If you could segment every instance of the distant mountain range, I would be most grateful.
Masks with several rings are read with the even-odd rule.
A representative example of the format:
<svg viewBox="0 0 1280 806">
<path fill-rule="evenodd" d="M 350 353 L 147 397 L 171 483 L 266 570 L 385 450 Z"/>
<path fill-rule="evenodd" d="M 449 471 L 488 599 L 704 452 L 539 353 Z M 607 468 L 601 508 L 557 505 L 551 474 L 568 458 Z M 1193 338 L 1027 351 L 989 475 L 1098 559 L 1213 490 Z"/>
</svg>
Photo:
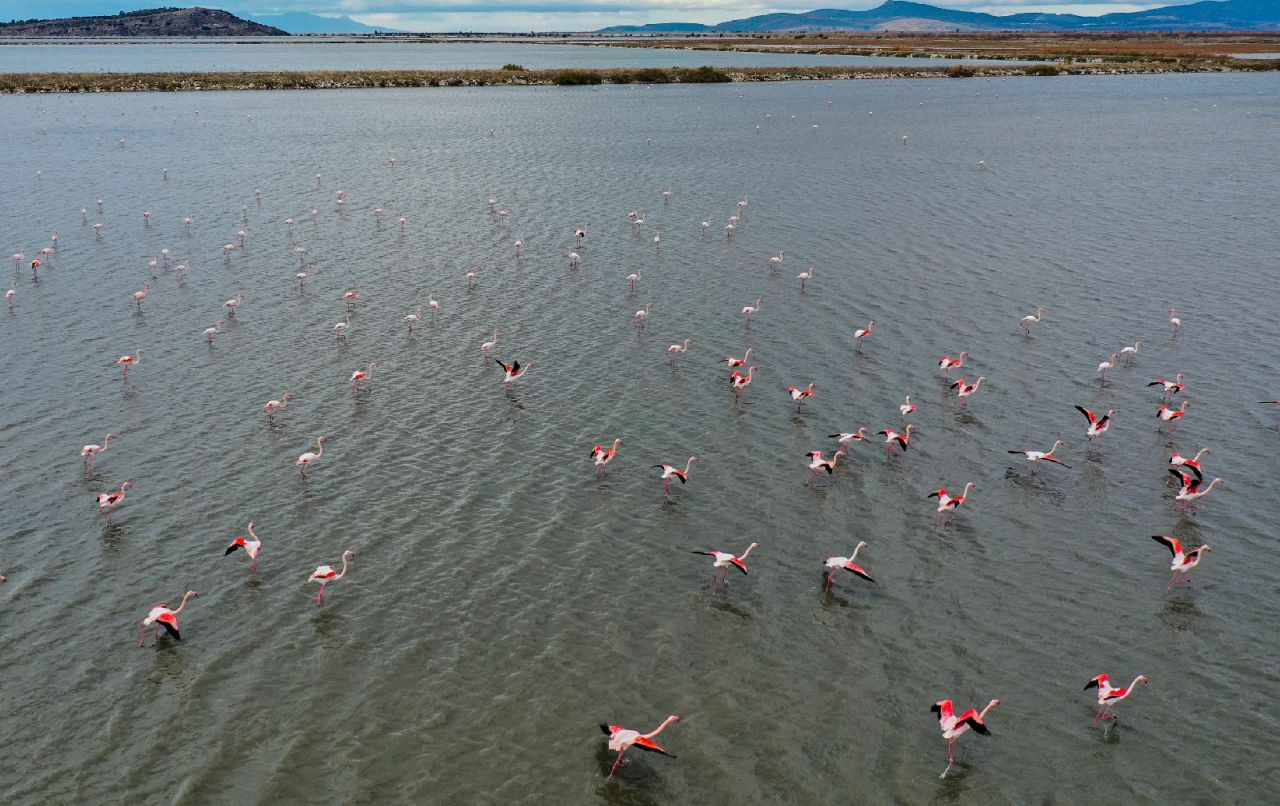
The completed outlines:
<svg viewBox="0 0 1280 806">
<path fill-rule="evenodd" d="M 349 16 L 330 17 L 302 12 L 276 14 L 258 14 L 248 15 L 251 19 L 263 24 L 274 26 L 291 34 L 362 34 L 385 33 L 406 33 L 395 29 L 368 26 L 353 20 Z"/>
<path fill-rule="evenodd" d="M 1071 30 L 1094 31 L 1132 31 L 1171 30 L 1175 31 L 1280 30 L 1280 0 L 1212 0 L 1135 12 L 1089 16 L 1043 13 L 996 15 L 947 9 L 921 3 L 889 0 L 876 8 L 862 11 L 822 9 L 804 13 L 776 13 L 729 21 L 712 26 L 689 23 L 661 23 L 638 26 L 616 26 L 605 28 L 600 32 L 664 33 L 717 32 L 935 31 L 1052 31 Z"/>
<path fill-rule="evenodd" d="M 222 10 L 194 7 L 185 9 L 175 8 L 163 8 L 120 13 L 116 15 L 83 17 L 47 20 L 26 20 L 0 24 L 0 37 L 206 37 L 287 36 L 286 31 L 240 18 Z"/>
</svg>

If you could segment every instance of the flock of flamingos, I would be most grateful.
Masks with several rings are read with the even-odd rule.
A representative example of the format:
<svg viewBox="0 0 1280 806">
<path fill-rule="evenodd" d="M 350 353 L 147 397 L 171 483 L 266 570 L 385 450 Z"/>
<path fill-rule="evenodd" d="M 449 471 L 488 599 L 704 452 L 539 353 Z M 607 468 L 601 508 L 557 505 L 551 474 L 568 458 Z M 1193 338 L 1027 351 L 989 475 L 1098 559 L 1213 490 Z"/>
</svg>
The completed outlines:
<svg viewBox="0 0 1280 806">
<path fill-rule="evenodd" d="M 887 454 L 908 452 L 915 427 L 910 421 L 916 407 L 907 396 L 899 409 L 901 423 L 870 434 L 866 428 L 829 435 L 836 447 L 828 459 L 820 448 L 806 455 L 811 478 L 832 473 L 856 443 L 882 438 Z M 968 731 L 988 736 L 987 717 L 1000 700 L 992 699 L 982 708 L 957 709 L 951 699 L 940 699 L 931 706 L 947 744 L 948 772 L 954 763 L 954 744 Z M 1169 458 L 1168 471 L 1177 483 L 1176 506 L 1191 507 L 1223 481 L 1218 477 L 1204 485 L 1201 461 L 1211 450 L 1205 447 L 1190 457 L 1175 453 Z M 672 715 L 647 734 L 618 725 L 601 724 L 610 750 L 618 753 L 608 776 L 612 779 L 630 748 L 667 754 L 654 739 L 680 717 Z M 155 640 L 181 640 L 179 618 L 197 591 L 186 591 L 176 608 L 157 603 L 139 623 L 140 646 L 145 645 L 150 627 Z M 1189 413 L 1190 402 L 1184 398 L 1176 408 L 1170 401 L 1186 392 L 1184 375 L 1178 373 L 1172 381 L 1161 377 L 1147 383 L 1162 395 L 1153 411 L 1163 427 L 1172 427 Z M 1113 686 L 1107 674 L 1098 674 L 1084 688 L 1097 690 L 1097 723 L 1116 719 L 1115 707 L 1149 679 L 1139 674 L 1126 686 Z M 1202 562 L 1211 546 L 1185 547 L 1175 536 L 1157 535 L 1152 537 L 1172 555 L 1170 587 L 1189 582 L 1186 574 Z M 951 376 L 964 368 L 969 352 L 942 356 L 937 365 L 961 405 L 980 404 L 983 376 L 972 381 Z M 58 235 L 54 231 L 49 245 L 30 258 L 23 251 L 12 255 L 16 274 L 6 297 L 11 314 L 19 307 L 18 279 L 26 268 L 37 283 L 42 267 L 57 257 Z M 739 554 L 715 549 L 694 552 L 712 559 L 711 594 L 731 570 L 747 575 L 747 558 L 760 544 L 752 543 Z M 728 356 L 726 385 L 736 399 L 750 390 L 758 367 L 750 363 L 754 350 L 748 349 L 742 357 Z M 856 559 L 867 543 L 859 542 L 847 556 L 831 556 L 822 561 L 828 590 L 841 570 L 873 584 L 874 578 Z M 967 505 L 976 486 L 970 481 L 956 496 L 945 487 L 930 492 L 940 524 Z M 322 564 L 305 579 L 318 585 L 316 606 L 324 605 L 326 587 L 345 578 L 355 551 L 343 552 L 340 568 Z M 656 464 L 664 495 L 671 495 L 671 483 L 690 484 L 696 454 L 682 464 Z M 249 522 L 245 536 L 238 536 L 224 549 L 227 555 L 243 550 L 254 573 L 264 545 Z M 592 446 L 588 454 L 599 479 L 620 456 L 622 438 Z M 1008 450 L 1026 460 L 1030 474 L 1043 462 L 1069 468 L 1055 453 L 1067 443 L 1060 439 L 1044 450 L 1028 449 Z M 1086 421 L 1082 433 L 1089 441 L 1104 437 L 1116 412 L 1099 413 L 1076 405 Z M 107 520 L 125 501 L 133 483 L 125 482 L 118 490 L 101 492 L 95 499 L 96 510 Z M 325 435 L 317 437 L 314 450 L 300 454 L 295 463 L 304 480 L 324 461 Z M 361 292 L 356 287 L 339 298 L 347 306 L 342 320 L 333 326 L 333 337 L 344 340 Z M 507 386 L 528 378 L 532 362 L 495 361 Z M 1098 379 L 1134 357 L 1142 345 L 1138 342 L 1113 354 L 1097 366 Z M 80 451 L 86 471 L 107 452 L 117 435 L 108 432 L 100 444 L 85 445 Z M 377 363 L 353 371 L 349 382 L 352 395 L 369 393 Z M 799 410 L 820 393 L 815 381 L 787 388 L 787 397 Z M 287 391 L 262 405 L 261 414 L 272 420 L 286 410 L 295 395 Z M 115 360 L 127 384 L 130 370 L 146 372 L 141 349 Z M 1046 308 L 1040 307 L 1016 323 L 1026 338 L 1045 323 Z M 875 344 L 875 321 L 850 333 L 855 350 Z M 306 250 L 295 242 L 293 250 L 300 263 L 293 281 L 301 286 L 309 275 Z M 743 199 L 723 230 L 730 238 L 746 216 L 747 199 Z M 765 300 L 758 298 L 740 309 L 746 329 L 761 311 Z M 692 338 L 665 349 L 672 365 L 693 346 Z M 223 303 L 225 317 L 234 317 L 246 300 L 243 293 Z M 492 338 L 477 346 L 487 362 L 502 333 L 494 329 Z M 151 285 L 145 283 L 129 300 L 140 310 L 147 301 Z M 246 233 L 243 229 L 223 248 L 224 256 L 243 246 Z M 211 346 L 225 322 L 219 321 L 199 335 Z M 489 214 L 504 222 L 511 213 L 488 198 Z M 420 307 L 402 320 L 410 333 L 424 315 Z M 634 313 L 635 326 L 642 329 L 652 307 L 649 303 Z M 796 275 L 802 290 L 816 280 L 815 268 Z M 1169 310 L 1169 325 L 1175 338 L 1183 325 L 1175 310 Z M 625 278 L 633 294 L 644 273 L 641 269 Z M 432 318 L 440 315 L 440 303 L 432 295 L 426 304 Z M 159 264 L 171 268 L 167 249 L 152 262 L 153 274 Z M 644 223 L 643 213 L 629 213 L 629 225 L 638 230 Z M 570 268 L 577 269 L 583 260 L 577 250 L 568 253 Z M 772 272 L 785 262 L 782 251 L 767 261 Z M 581 226 L 573 234 L 580 249 L 588 233 Z M 463 277 L 470 288 L 478 282 L 476 270 Z M 188 268 L 180 263 L 172 268 L 180 277 Z M 151 211 L 142 212 L 144 226 L 150 226 Z M 524 242 L 516 240 L 512 246 L 519 255 Z M 338 192 L 337 204 L 345 204 L 345 192 Z M 665 201 L 673 192 L 669 187 L 661 192 Z M 100 239 L 102 220 L 93 226 Z M 700 222 L 705 234 L 711 221 Z M 88 208 L 81 211 L 88 224 Z"/>
</svg>

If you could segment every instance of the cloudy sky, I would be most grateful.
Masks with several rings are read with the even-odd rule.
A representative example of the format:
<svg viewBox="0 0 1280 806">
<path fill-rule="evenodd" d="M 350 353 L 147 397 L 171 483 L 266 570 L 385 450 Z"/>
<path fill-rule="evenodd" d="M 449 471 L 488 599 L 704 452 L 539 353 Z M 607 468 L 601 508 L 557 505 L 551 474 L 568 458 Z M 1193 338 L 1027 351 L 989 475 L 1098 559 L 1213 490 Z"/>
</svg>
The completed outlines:
<svg viewBox="0 0 1280 806">
<path fill-rule="evenodd" d="M 148 0 L 0 0 L 0 20 L 115 13 L 124 10 L 193 3 L 226 9 L 237 13 L 266 14 L 293 11 L 304 11 L 331 16 L 346 15 L 367 24 L 413 31 L 460 31 L 592 30 L 610 25 L 676 21 L 711 23 L 780 11 L 799 12 L 821 7 L 863 9 L 879 6 L 882 0 L 677 0 L 222 0 Z M 1027 0 L 932 0 L 937 6 L 998 14 L 1036 11 L 1093 15 L 1119 11 L 1136 11 L 1164 5 L 1182 4 L 1191 0 L 1145 3 L 1126 0 L 1083 2 L 1062 2 Z"/>
</svg>

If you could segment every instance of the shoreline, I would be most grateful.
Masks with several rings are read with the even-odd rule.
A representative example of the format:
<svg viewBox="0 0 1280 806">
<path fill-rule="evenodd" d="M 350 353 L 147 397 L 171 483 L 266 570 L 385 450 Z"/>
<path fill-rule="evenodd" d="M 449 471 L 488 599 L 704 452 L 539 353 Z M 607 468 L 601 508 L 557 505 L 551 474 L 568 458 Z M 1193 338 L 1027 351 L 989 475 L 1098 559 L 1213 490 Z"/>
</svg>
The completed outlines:
<svg viewBox="0 0 1280 806">
<path fill-rule="evenodd" d="M 822 80 L 879 80 L 901 78 L 966 78 L 1265 72 L 1280 70 L 1280 60 L 1224 60 L 1171 63 L 1158 62 L 1058 61 L 1029 65 L 982 65 L 863 67 L 858 66 L 701 68 L 622 68 L 553 70 L 339 71 L 142 73 L 0 73 L 0 94 L 223 91 L 518 86 L 569 86 L 618 84 L 709 83 Z"/>
</svg>

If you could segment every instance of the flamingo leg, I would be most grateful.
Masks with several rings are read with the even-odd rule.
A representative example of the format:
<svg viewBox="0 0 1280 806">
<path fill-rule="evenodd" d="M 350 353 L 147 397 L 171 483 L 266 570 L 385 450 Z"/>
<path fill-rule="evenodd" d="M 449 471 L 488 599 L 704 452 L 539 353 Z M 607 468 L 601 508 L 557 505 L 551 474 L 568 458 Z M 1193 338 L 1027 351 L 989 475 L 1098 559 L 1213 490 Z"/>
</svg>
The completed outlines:
<svg viewBox="0 0 1280 806">
<path fill-rule="evenodd" d="M 625 750 L 619 752 L 617 757 L 611 768 L 606 780 L 611 780 L 622 761 Z"/>
<path fill-rule="evenodd" d="M 833 572 L 828 572 L 826 576 L 826 580 L 824 588 L 824 594 L 828 592 L 832 583 L 833 577 Z"/>
<path fill-rule="evenodd" d="M 316 601 L 317 606 L 323 605 L 324 595 L 324 585 L 322 584 L 318 593 Z"/>
</svg>

